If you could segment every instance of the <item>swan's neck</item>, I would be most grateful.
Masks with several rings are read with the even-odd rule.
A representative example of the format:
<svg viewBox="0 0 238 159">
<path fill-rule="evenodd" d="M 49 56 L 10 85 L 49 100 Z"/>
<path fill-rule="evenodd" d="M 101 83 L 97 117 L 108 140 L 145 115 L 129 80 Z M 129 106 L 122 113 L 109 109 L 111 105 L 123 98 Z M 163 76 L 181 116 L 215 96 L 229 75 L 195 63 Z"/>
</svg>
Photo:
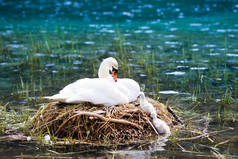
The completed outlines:
<svg viewBox="0 0 238 159">
<path fill-rule="evenodd" d="M 144 105 L 144 104 L 146 100 L 144 95 L 143 93 L 140 97 L 140 105 Z"/>
<path fill-rule="evenodd" d="M 105 78 L 110 77 L 109 70 L 110 70 L 108 62 L 104 60 L 101 64 L 98 71 L 98 77 L 101 78 Z"/>
</svg>

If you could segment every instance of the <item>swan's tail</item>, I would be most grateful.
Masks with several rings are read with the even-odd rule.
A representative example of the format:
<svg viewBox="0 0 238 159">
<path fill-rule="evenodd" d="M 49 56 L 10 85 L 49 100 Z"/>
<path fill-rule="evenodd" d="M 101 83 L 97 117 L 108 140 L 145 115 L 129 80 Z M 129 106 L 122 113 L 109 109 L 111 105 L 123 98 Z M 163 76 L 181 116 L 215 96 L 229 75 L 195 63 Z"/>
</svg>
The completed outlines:
<svg viewBox="0 0 238 159">
<path fill-rule="evenodd" d="M 46 96 L 42 98 L 47 99 L 63 102 L 65 102 L 67 98 L 61 94 L 57 94 L 52 96 Z"/>
</svg>

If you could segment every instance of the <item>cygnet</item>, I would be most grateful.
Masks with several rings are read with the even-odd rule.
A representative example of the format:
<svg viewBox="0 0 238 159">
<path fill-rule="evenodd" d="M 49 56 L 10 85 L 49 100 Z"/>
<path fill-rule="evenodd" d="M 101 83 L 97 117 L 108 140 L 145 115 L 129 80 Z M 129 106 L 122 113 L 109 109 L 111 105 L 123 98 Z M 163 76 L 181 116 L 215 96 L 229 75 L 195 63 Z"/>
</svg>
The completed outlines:
<svg viewBox="0 0 238 159">
<path fill-rule="evenodd" d="M 140 105 L 143 111 L 144 111 L 148 114 L 150 115 L 153 120 L 153 124 L 156 129 L 157 130 L 159 134 L 163 134 L 167 137 L 171 135 L 170 129 L 168 125 L 162 120 L 157 118 L 157 114 L 156 110 L 152 104 L 147 101 L 143 92 L 141 92 L 139 93 L 140 101 Z"/>
<path fill-rule="evenodd" d="M 151 116 L 151 114 L 157 114 L 156 111 L 156 110 L 152 104 L 148 102 L 146 98 L 145 97 L 144 93 L 142 92 L 139 93 L 140 101 L 140 105 L 143 111 L 144 111 Z"/>
<path fill-rule="evenodd" d="M 153 124 L 156 129 L 157 130 L 159 134 L 163 134 L 167 136 L 167 137 L 171 135 L 170 129 L 168 125 L 163 120 L 159 119 L 158 119 L 156 114 L 152 113 L 151 116 L 153 119 Z"/>
</svg>

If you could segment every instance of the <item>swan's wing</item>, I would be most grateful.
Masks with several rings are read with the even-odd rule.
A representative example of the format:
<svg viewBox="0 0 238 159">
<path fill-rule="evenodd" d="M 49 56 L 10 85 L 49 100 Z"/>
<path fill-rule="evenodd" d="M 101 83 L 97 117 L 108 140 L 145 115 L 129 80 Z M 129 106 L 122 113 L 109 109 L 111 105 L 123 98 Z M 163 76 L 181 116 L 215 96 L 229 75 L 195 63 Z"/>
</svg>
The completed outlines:
<svg viewBox="0 0 238 159">
<path fill-rule="evenodd" d="M 98 78 L 94 79 L 90 79 L 78 82 L 77 85 L 80 89 L 81 90 L 74 93 L 76 94 L 70 98 L 72 99 L 68 102 L 74 102 L 87 101 L 91 102 L 95 104 L 102 104 L 108 106 L 122 104 L 129 103 L 129 101 L 127 97 L 116 87 L 115 86 L 115 82 L 109 80 L 105 78 Z"/>
<path fill-rule="evenodd" d="M 67 99 L 71 97 L 77 93 L 78 88 L 83 89 L 85 89 L 84 84 L 88 78 L 83 79 L 79 80 L 78 80 L 66 86 L 61 90 L 60 89 L 59 93 L 52 96 L 47 96 L 43 98 L 54 100 L 60 101 L 62 102 L 66 102 L 66 98 Z"/>
<path fill-rule="evenodd" d="M 129 103 L 129 101 L 127 97 L 122 93 L 120 91 L 116 86 L 115 88 L 115 82 L 112 82 L 112 81 L 105 78 L 96 78 L 92 79 L 82 79 L 68 85 L 62 89 L 59 93 L 59 94 L 52 96 L 51 99 L 54 98 L 55 100 L 59 100 L 62 101 L 62 100 L 67 103 L 79 103 L 84 101 L 91 102 L 95 104 L 102 104 L 108 106 L 122 104 Z"/>
<path fill-rule="evenodd" d="M 64 95 L 59 93 L 60 94 L 56 94 L 52 96 L 48 96 L 42 97 L 46 99 L 54 100 L 62 102 L 66 102 L 64 101 L 68 98 Z"/>
<path fill-rule="evenodd" d="M 115 95 L 110 96 L 110 94 L 112 93 L 108 94 L 102 93 L 102 91 L 95 91 L 89 90 L 82 94 L 80 93 L 76 95 L 72 96 L 65 101 L 67 103 L 75 103 L 86 102 L 84 101 L 90 102 L 94 104 L 101 104 L 106 106 L 110 106 L 115 105 L 128 103 L 129 101 L 123 94 L 120 96 L 113 96 Z M 110 91 L 111 93 L 111 89 Z"/>
<path fill-rule="evenodd" d="M 119 80 L 115 83 L 118 83 L 118 85 L 122 85 L 126 88 L 128 89 L 128 97 L 130 102 L 133 101 L 135 101 L 139 95 L 140 91 L 140 88 L 138 83 L 134 80 L 127 78 L 123 78 L 121 79 L 117 79 Z"/>
</svg>

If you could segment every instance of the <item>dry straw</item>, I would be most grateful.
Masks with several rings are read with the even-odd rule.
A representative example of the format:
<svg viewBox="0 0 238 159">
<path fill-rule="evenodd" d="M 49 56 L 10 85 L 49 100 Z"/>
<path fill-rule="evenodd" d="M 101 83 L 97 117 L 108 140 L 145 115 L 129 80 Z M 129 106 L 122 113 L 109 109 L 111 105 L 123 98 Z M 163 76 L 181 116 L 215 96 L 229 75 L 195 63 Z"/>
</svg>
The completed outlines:
<svg viewBox="0 0 238 159">
<path fill-rule="evenodd" d="M 57 137 L 58 141 L 65 141 L 71 139 L 73 139 L 75 143 L 84 143 L 102 145 L 108 144 L 133 143 L 143 141 L 148 141 L 158 136 L 157 135 L 151 124 L 151 118 L 142 110 L 137 102 L 116 106 L 109 107 L 105 107 L 100 105 L 94 105 L 87 102 L 75 105 L 59 103 L 60 102 L 53 102 L 41 107 L 32 120 L 32 133 L 35 134 L 39 133 L 45 134 L 50 133 L 52 136 Z M 161 103 L 148 98 L 149 102 L 151 102 L 155 107 L 157 111 L 158 117 L 163 120 L 172 128 L 175 126 L 180 124 L 178 119 L 176 115 L 167 107 Z"/>
</svg>

